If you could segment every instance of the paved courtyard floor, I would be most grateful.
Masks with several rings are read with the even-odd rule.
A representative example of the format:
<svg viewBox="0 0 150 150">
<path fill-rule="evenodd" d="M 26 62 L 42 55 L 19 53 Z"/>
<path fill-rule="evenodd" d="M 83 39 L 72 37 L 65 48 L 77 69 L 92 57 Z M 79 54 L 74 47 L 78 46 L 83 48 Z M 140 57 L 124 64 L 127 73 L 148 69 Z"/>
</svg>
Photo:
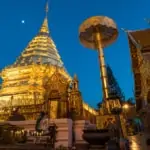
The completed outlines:
<svg viewBox="0 0 150 150">
<path fill-rule="evenodd" d="M 130 146 L 131 150 L 150 150 L 150 149 L 148 149 L 147 145 L 146 147 L 146 142 L 145 138 L 143 134 L 141 135 L 139 134 L 134 136 L 130 136 L 128 137 L 130 144 Z"/>
</svg>

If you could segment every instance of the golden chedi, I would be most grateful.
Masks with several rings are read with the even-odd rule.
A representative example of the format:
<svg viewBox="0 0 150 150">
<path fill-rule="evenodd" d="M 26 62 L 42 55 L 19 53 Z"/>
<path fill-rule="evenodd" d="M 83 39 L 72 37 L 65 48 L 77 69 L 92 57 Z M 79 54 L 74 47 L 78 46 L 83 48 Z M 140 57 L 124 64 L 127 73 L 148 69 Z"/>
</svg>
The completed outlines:
<svg viewBox="0 0 150 150">
<path fill-rule="evenodd" d="M 78 87 L 78 81 L 76 75 L 74 79 L 72 79 L 65 69 L 62 61 L 54 42 L 49 34 L 48 22 L 47 15 L 46 16 L 43 23 L 38 33 L 29 43 L 22 53 L 17 59 L 15 63 L 3 69 L 1 72 L 2 83 L 0 91 L 0 120 L 6 120 L 11 114 L 12 110 L 17 108 L 20 113 L 24 115 L 27 120 L 33 120 L 37 118 L 39 112 L 43 111 L 47 112 L 50 118 L 65 118 L 69 117 L 70 112 L 73 108 L 77 113 L 78 111 L 77 115 L 80 119 L 86 116 L 90 116 L 87 118 L 91 118 L 97 114 L 96 111 L 83 102 Z"/>
</svg>

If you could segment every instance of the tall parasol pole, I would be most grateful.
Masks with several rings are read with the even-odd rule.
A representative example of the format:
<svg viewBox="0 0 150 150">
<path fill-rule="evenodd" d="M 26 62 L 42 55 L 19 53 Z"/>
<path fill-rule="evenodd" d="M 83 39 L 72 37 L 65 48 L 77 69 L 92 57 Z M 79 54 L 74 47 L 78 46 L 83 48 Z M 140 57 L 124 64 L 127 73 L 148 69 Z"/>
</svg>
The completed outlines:
<svg viewBox="0 0 150 150">
<path fill-rule="evenodd" d="M 95 33 L 94 39 L 95 37 L 95 44 L 98 52 L 98 56 L 100 69 L 102 84 L 103 92 L 103 96 L 104 100 L 107 100 L 109 96 L 108 91 L 109 93 L 108 89 L 109 91 L 108 86 L 107 75 L 105 61 L 104 54 L 101 42 L 101 36 L 100 32 L 98 28 L 95 28 L 95 32 L 94 35 Z"/>
<path fill-rule="evenodd" d="M 105 104 L 105 108 L 107 108 L 110 106 L 107 106 L 107 101 L 109 97 L 109 89 L 108 85 L 106 68 L 104 56 L 103 48 L 109 45 L 115 41 L 118 35 L 118 33 L 116 25 L 113 20 L 107 17 L 103 16 L 96 16 L 89 18 L 82 23 L 79 29 L 79 37 L 80 41 L 85 47 L 96 50 L 98 51 L 98 55 L 99 59 L 100 70 L 102 85 L 103 96 Z"/>
</svg>

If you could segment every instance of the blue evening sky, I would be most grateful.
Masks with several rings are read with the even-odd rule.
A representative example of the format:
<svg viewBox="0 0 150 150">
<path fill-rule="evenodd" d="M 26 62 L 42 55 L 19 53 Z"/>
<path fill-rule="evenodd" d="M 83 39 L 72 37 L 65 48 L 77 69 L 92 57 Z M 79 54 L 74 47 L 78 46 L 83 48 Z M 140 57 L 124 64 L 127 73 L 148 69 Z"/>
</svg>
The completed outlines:
<svg viewBox="0 0 150 150">
<path fill-rule="evenodd" d="M 149 12 L 150 0 L 50 0 L 49 25 L 52 37 L 56 45 L 61 56 L 65 66 L 72 77 L 76 73 L 78 76 L 80 83 L 80 88 L 84 101 L 88 102 L 90 105 L 95 106 L 100 100 L 101 102 L 102 94 L 100 79 L 98 60 L 97 52 L 84 48 L 80 43 L 78 37 L 78 29 L 81 23 L 86 19 L 91 16 L 99 15 L 103 15 L 108 16 L 115 20 L 117 24 L 119 32 L 119 36 L 116 42 L 105 49 L 105 58 L 107 63 L 111 66 L 114 73 L 119 83 L 125 94 L 126 98 L 133 96 L 133 82 L 130 55 L 127 38 L 124 32 L 119 28 L 124 28 L 133 30 L 138 29 L 148 28 L 148 24 L 144 20 L 144 18 L 150 18 L 150 10 Z M 45 16 L 45 0 L 0 0 L 0 49 L 1 53 L 0 58 L 0 67 L 1 69 L 8 65 L 12 64 L 15 60 L 20 54 L 27 45 L 30 40 L 36 35 L 42 23 Z M 25 20 L 25 24 L 21 24 L 21 20 Z"/>
</svg>

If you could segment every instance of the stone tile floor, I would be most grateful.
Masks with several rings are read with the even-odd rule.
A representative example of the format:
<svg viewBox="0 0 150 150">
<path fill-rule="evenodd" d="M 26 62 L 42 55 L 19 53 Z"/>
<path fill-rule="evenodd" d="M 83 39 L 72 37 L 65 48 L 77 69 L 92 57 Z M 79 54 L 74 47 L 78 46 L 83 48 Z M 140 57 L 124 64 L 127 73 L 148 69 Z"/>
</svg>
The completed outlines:
<svg viewBox="0 0 150 150">
<path fill-rule="evenodd" d="M 150 150 L 146 145 L 146 142 L 145 138 L 143 134 L 141 135 L 139 134 L 134 136 L 130 136 L 128 137 L 130 144 L 130 149 L 133 150 Z"/>
</svg>

